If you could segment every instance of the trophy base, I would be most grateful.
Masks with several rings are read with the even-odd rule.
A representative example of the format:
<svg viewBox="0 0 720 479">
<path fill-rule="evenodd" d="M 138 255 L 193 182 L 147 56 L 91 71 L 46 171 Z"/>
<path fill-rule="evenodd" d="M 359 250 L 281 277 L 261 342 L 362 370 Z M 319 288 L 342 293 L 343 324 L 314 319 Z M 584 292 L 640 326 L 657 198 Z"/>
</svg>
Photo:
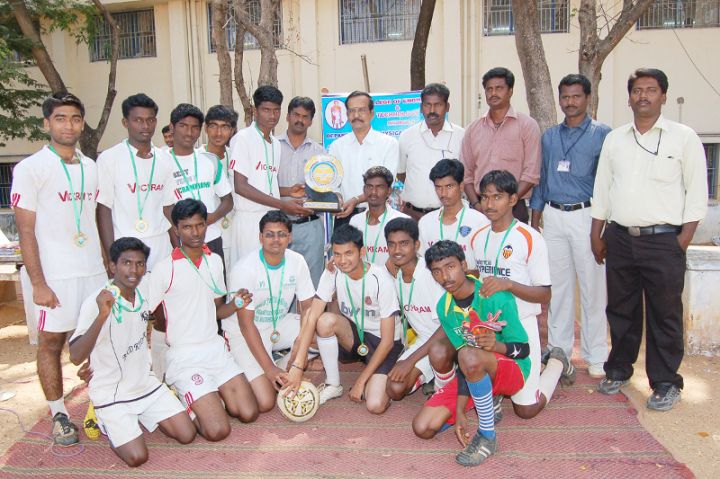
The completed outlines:
<svg viewBox="0 0 720 479">
<path fill-rule="evenodd" d="M 325 212 L 336 213 L 342 211 L 340 207 L 339 203 L 335 202 L 315 201 L 307 201 L 303 203 L 303 207 L 306 208 L 311 209 L 317 212 Z"/>
</svg>

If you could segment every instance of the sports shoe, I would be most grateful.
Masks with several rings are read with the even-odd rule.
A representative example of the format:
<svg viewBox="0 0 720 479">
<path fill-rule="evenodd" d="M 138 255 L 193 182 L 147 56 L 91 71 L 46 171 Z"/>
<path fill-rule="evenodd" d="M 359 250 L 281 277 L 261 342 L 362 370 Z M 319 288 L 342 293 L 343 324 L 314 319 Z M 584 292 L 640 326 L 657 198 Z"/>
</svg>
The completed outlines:
<svg viewBox="0 0 720 479">
<path fill-rule="evenodd" d="M 86 437 L 91 440 L 95 440 L 99 439 L 101 432 L 99 427 L 97 423 L 97 418 L 95 412 L 94 407 L 92 402 L 90 402 L 83 423 L 83 427 Z"/>
<path fill-rule="evenodd" d="M 618 393 L 622 390 L 620 389 L 630 381 L 626 380 L 614 380 L 605 378 L 600 381 L 597 389 L 600 393 L 608 395 L 613 395 Z"/>
<path fill-rule="evenodd" d="M 424 396 L 428 397 L 434 395 L 435 391 L 434 379 L 429 382 L 422 385 L 421 389 Z"/>
<path fill-rule="evenodd" d="M 667 411 L 673 408 L 676 403 L 680 401 L 681 397 L 681 391 L 677 386 L 669 384 L 659 384 L 654 390 L 652 394 L 647 401 L 647 408 L 652 410 L 661 411 Z"/>
<path fill-rule="evenodd" d="M 456 462 L 461 465 L 467 467 L 476 466 L 482 463 L 497 451 L 497 439 L 490 439 L 477 432 L 465 449 L 456 455 Z"/>
<path fill-rule="evenodd" d="M 571 362 L 566 355 L 562 348 L 554 347 L 550 352 L 549 358 L 556 359 L 560 361 L 563 365 L 563 370 L 561 374 L 560 381 L 563 386 L 568 386 L 572 385 L 575 381 L 576 377 L 576 372 L 575 368 Z"/>
<path fill-rule="evenodd" d="M 502 420 L 503 416 L 502 406 L 502 402 L 504 398 L 504 395 L 494 395 L 493 397 L 494 419 L 495 426 Z"/>
<path fill-rule="evenodd" d="M 588 365 L 588 373 L 591 378 L 598 379 L 604 378 L 606 374 L 603 367 L 604 363 L 596 363 Z"/>
<path fill-rule="evenodd" d="M 541 352 L 541 362 L 543 365 L 547 365 L 548 360 L 550 357 L 550 353 L 551 349 L 546 346 Z"/>
<path fill-rule="evenodd" d="M 322 405 L 326 403 L 329 400 L 342 396 L 343 392 L 343 387 L 340 385 L 336 385 L 322 384 L 318 386 L 319 398 L 319 404 Z"/>
<path fill-rule="evenodd" d="M 52 435 L 54 444 L 61 446 L 71 446 L 79 442 L 78 429 L 76 425 L 71 422 L 66 414 L 59 412 L 53 418 L 53 422 Z"/>
</svg>

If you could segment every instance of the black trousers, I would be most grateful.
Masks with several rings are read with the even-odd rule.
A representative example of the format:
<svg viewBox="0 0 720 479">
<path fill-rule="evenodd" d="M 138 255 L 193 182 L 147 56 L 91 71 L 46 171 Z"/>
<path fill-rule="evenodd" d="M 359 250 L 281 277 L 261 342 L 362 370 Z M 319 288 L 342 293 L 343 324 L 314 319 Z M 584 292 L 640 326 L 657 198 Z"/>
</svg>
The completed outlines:
<svg viewBox="0 0 720 479">
<path fill-rule="evenodd" d="M 607 244 L 606 266 L 608 302 L 606 311 L 610 329 L 612 345 L 609 356 L 604 368 L 608 379 L 617 380 L 627 380 L 633 375 L 633 365 L 637 359 L 645 325 L 646 351 L 646 370 L 652 389 L 663 383 L 683 388 L 683 377 L 677 373 L 684 354 L 682 294 L 686 267 L 686 254 L 678 244 L 676 233 L 668 233 L 634 237 L 613 224 L 609 224 L 605 233 Z"/>
</svg>

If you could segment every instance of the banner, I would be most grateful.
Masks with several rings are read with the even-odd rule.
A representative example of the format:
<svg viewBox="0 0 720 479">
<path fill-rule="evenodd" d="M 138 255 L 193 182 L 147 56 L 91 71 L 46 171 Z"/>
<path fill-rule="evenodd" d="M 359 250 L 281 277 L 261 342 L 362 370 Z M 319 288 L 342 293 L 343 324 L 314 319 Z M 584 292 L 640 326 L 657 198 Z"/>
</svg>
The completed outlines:
<svg viewBox="0 0 720 479">
<path fill-rule="evenodd" d="M 387 94 L 381 93 L 370 94 L 374 102 L 375 115 L 371 123 L 373 129 L 397 138 L 403 130 L 417 123 L 422 121 L 420 91 Z M 348 120 L 345 102 L 348 93 L 335 93 L 322 96 L 322 118 L 323 146 L 327 149 L 332 142 L 351 131 L 351 126 Z"/>
</svg>

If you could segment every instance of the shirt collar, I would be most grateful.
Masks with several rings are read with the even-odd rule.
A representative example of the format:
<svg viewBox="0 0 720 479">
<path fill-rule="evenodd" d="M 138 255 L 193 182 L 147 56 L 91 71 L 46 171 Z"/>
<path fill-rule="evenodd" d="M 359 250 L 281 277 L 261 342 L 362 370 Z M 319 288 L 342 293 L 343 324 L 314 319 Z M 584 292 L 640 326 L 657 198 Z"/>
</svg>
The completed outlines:
<svg viewBox="0 0 720 479">
<path fill-rule="evenodd" d="M 292 147 L 292 145 L 289 140 L 287 133 L 287 131 L 285 131 L 285 132 L 275 137 L 279 140 L 277 141 L 283 142 L 287 144 Z M 300 147 L 305 145 L 311 143 L 311 142 L 310 138 L 306 135 Z"/>
<path fill-rule="evenodd" d="M 362 144 L 373 144 L 375 141 L 377 137 L 378 132 L 377 132 L 371 127 L 369 131 L 365 137 Z M 355 135 L 354 131 L 352 131 L 348 134 L 351 134 L 354 142 L 359 145 L 360 145 L 356 135 Z"/>
<path fill-rule="evenodd" d="M 172 260 L 181 260 L 186 258 L 179 246 L 177 247 L 171 253 Z M 202 248 L 204 254 L 209 256 L 212 252 L 205 243 Z M 201 257 L 200 260 L 196 266 L 198 266 L 203 261 Z"/>
<path fill-rule="evenodd" d="M 517 113 L 511 105 L 505 116 L 505 118 L 509 118 L 508 117 L 512 118 L 517 119 L 518 117 Z M 489 115 L 490 111 L 488 110 L 483 116 L 482 118 L 486 121 L 493 121 L 489 119 Z"/>
<path fill-rule="evenodd" d="M 668 122 L 663 115 L 660 115 L 653 126 L 648 131 L 655 129 L 666 130 L 668 129 Z M 628 126 L 628 132 L 633 130 L 640 133 L 637 129 L 633 120 Z"/>
<path fill-rule="evenodd" d="M 565 120 L 560 124 L 562 128 L 570 130 L 570 129 L 575 128 L 579 128 L 584 129 L 592 120 L 593 119 L 589 116 L 591 115 L 586 114 L 585 118 L 581 123 L 581 124 L 576 127 L 569 127 L 567 124 L 566 120 Z"/>
<path fill-rule="evenodd" d="M 441 131 L 452 132 L 453 130 L 452 125 L 446 120 L 445 120 L 441 129 Z M 424 120 L 423 120 L 420 125 L 420 133 L 424 133 L 431 130 L 430 129 L 427 125 L 426 121 Z"/>
</svg>

